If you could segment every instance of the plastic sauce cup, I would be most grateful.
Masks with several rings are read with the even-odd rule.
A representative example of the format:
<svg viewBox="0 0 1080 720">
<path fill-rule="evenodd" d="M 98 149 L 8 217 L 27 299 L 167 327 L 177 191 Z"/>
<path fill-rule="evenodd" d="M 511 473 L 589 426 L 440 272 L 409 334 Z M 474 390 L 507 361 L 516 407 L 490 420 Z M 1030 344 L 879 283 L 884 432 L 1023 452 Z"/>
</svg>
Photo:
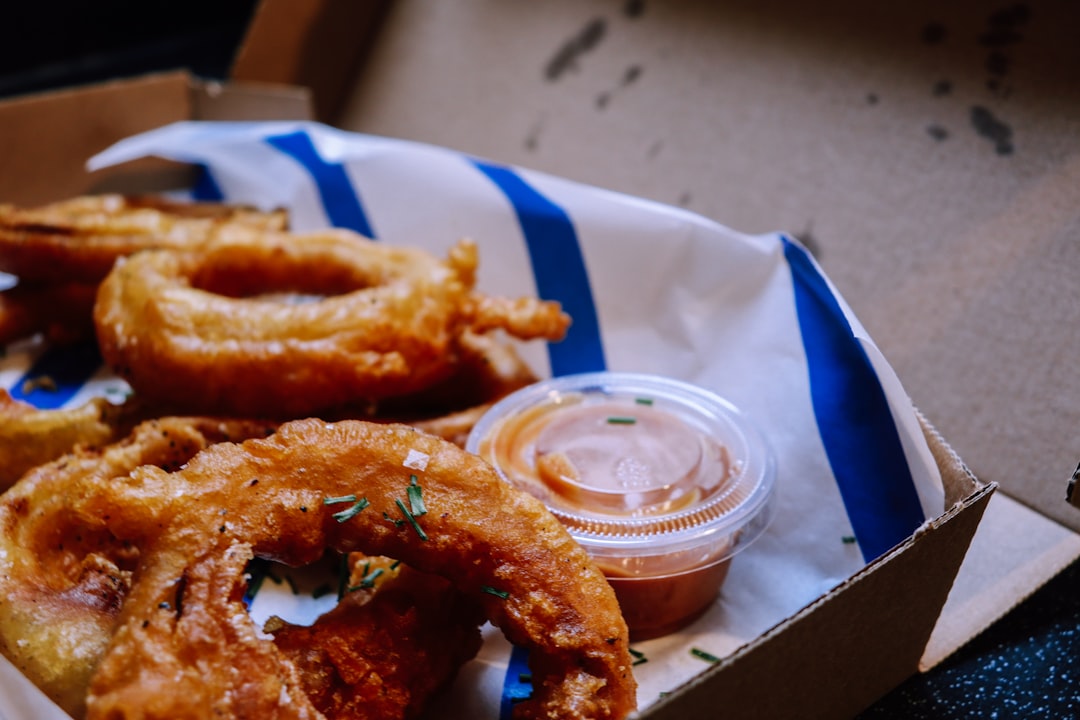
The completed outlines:
<svg viewBox="0 0 1080 720">
<path fill-rule="evenodd" d="M 505 480 L 541 499 L 603 570 L 615 592 L 634 641 L 657 637 L 682 628 L 709 609 L 726 577 L 731 558 L 760 535 L 769 522 L 775 487 L 775 459 L 763 435 L 743 413 L 725 399 L 692 384 L 653 375 L 602 372 L 559 377 L 523 388 L 495 404 L 473 428 L 465 447 L 489 461 Z"/>
</svg>

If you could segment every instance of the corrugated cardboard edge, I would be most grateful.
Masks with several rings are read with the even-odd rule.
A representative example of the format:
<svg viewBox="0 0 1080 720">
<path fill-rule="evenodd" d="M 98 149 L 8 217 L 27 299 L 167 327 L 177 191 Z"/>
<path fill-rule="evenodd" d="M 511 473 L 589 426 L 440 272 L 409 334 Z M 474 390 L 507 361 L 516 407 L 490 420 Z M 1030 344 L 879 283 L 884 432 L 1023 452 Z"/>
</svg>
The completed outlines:
<svg viewBox="0 0 1080 720">
<path fill-rule="evenodd" d="M 715 715 L 722 707 L 724 718 L 850 718 L 918 671 L 921 656 L 996 484 L 980 484 L 941 437 L 923 420 L 924 432 L 944 478 L 947 494 L 966 486 L 971 492 L 908 539 L 843 584 L 658 701 L 642 715 L 652 720 L 672 720 Z"/>
<path fill-rule="evenodd" d="M 283 84 L 260 82 L 197 82 L 192 84 L 193 119 L 216 121 L 237 121 L 314 120 L 313 96 L 309 88 Z"/>
<path fill-rule="evenodd" d="M 988 505 L 973 539 L 923 657 L 920 670 L 930 669 L 947 658 L 1018 605 L 1080 556 L 1080 535 L 1011 497 L 1005 491 L 998 491 Z"/>
</svg>

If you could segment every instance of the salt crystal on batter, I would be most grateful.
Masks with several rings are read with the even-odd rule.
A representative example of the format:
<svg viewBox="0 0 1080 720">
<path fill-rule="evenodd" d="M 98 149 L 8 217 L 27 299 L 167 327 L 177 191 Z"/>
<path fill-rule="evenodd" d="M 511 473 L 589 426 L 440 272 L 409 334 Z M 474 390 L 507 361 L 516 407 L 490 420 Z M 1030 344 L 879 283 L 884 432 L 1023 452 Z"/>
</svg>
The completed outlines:
<svg viewBox="0 0 1080 720">
<path fill-rule="evenodd" d="M 410 449 L 407 456 L 404 461 L 403 466 L 421 471 L 425 470 L 430 459 L 429 455 L 414 449 Z"/>
</svg>

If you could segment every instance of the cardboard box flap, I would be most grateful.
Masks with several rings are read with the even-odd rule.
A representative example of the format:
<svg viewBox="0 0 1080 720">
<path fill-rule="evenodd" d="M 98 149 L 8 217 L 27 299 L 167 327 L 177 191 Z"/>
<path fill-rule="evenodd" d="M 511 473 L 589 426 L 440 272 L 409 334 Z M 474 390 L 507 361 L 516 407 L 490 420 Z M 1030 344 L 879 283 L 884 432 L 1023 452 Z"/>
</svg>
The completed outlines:
<svg viewBox="0 0 1080 720">
<path fill-rule="evenodd" d="M 182 71 L 143 76 L 89 86 L 36 94 L 0 102 L 0 153 L 5 159 L 5 171 L 0 177 L 0 197 L 7 203 L 33 205 L 88 193 L 117 192 L 156 192 L 191 185 L 191 167 L 156 159 L 142 159 L 124 166 L 88 173 L 83 166 L 88 158 L 125 137 L 178 121 L 193 119 L 308 119 L 312 115 L 310 92 L 304 88 L 259 83 L 223 85 L 215 82 L 205 83 Z M 84 122 L 71 122 L 71 117 L 80 117 Z"/>
<path fill-rule="evenodd" d="M 149 179 L 149 168 L 161 168 L 159 163 L 141 162 L 123 170 L 114 170 L 90 177 L 83 168 L 86 159 L 123 137 L 175 121 L 190 118 L 192 113 L 191 78 L 185 72 L 159 74 L 80 88 L 37 94 L 0 103 L 0 153 L 5 159 L 5 171 L 0 177 L 0 195 L 6 202 L 31 205 L 85 193 L 99 183 L 125 175 Z M 73 117 L 84 118 L 87 122 L 72 122 Z M 164 181 L 175 185 L 176 177 Z M 148 190 L 157 185 L 148 182 Z"/>
<path fill-rule="evenodd" d="M 1080 557 L 1080 535 L 1042 515 L 998 491 L 989 503 L 967 553 L 920 664 L 920 669 L 928 669 L 938 664 L 967 642 L 1011 610 L 1049 579 Z"/>
</svg>

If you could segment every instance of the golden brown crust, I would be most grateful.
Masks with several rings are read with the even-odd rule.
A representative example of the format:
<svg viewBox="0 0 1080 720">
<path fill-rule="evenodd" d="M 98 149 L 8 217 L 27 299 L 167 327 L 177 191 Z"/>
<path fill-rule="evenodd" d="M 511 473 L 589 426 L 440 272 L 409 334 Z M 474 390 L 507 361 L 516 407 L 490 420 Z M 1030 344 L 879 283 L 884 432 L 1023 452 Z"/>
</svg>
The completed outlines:
<svg viewBox="0 0 1080 720">
<path fill-rule="evenodd" d="M 481 645 L 480 625 L 484 622 L 480 608 L 441 577 L 416 571 L 388 558 L 352 553 L 349 558 L 352 569 L 350 588 L 335 608 L 305 627 L 276 621 L 271 631 L 275 645 L 299 669 L 301 681 L 310 701 L 324 716 L 338 720 L 378 718 L 389 720 L 415 718 L 422 712 L 430 698 L 452 681 L 463 664 L 475 656 Z"/>
<path fill-rule="evenodd" d="M 72 511 L 72 485 L 90 476 L 105 482 L 145 464 L 175 469 L 213 442 L 265 435 L 270 429 L 266 424 L 201 418 L 165 418 L 142 423 L 124 440 L 100 449 L 83 447 L 34 469 L 0 497 L 0 651 L 33 682 L 68 713 L 80 718 L 91 673 L 110 639 L 122 603 L 128 591 L 137 550 L 128 543 L 116 539 L 106 528 L 88 529 Z"/>
<path fill-rule="evenodd" d="M 96 296 L 96 286 L 88 284 L 67 283 L 42 285 L 21 284 L 0 292 L 0 345 L 5 345 L 41 333 L 47 341 L 60 345 L 93 337 L 92 311 Z"/>
<path fill-rule="evenodd" d="M 420 250 L 382 246 L 348 231 L 326 231 L 303 235 L 255 233 L 231 231 L 198 252 L 148 251 L 121 261 L 101 285 L 95 310 L 95 323 L 103 357 L 143 398 L 188 412 L 288 418 L 324 413 L 331 409 L 424 390 L 453 374 L 477 299 L 470 285 L 475 265 L 475 247 L 463 240 L 444 262 Z M 554 303 L 534 303 L 532 325 L 522 313 L 486 315 L 485 327 L 497 327 L 502 316 L 509 331 L 547 331 L 549 339 L 560 339 L 569 321 Z M 313 302 L 285 302 L 271 293 L 319 293 Z"/>
<path fill-rule="evenodd" d="M 238 225 L 265 230 L 283 230 L 288 225 L 285 211 L 264 212 L 248 208 L 212 203 L 191 203 L 171 202 L 160 198 L 106 194 L 79 197 L 34 208 L 0 205 L 0 270 L 17 276 L 24 281 L 95 284 L 104 278 L 117 258 L 148 248 L 189 248 L 202 244 L 211 235 L 224 227 Z"/>
<path fill-rule="evenodd" d="M 243 563 L 228 558 L 246 553 L 291 564 L 313 563 L 328 548 L 396 557 L 417 570 L 441 575 L 478 604 L 511 642 L 529 649 L 535 696 L 515 706 L 516 718 L 622 718 L 636 703 L 626 627 L 609 584 L 586 554 L 539 501 L 503 482 L 489 465 L 452 444 L 406 426 L 347 421 L 302 420 L 284 424 L 273 437 L 239 444 L 220 443 L 201 453 L 177 474 L 142 467 L 121 482 L 105 483 L 92 478 L 80 485 L 81 512 L 89 523 L 104 525 L 142 548 L 136 584 L 124 606 L 117 634 L 90 687 L 89 718 L 176 717 L 168 697 L 235 713 L 231 672 L 249 648 L 261 684 L 255 690 L 244 680 L 243 696 L 266 717 L 300 717 L 308 709 L 296 688 L 291 664 L 275 658 L 273 645 L 260 639 L 238 604 Z M 334 517 L 341 505 L 323 505 L 324 498 L 350 494 L 364 497 L 370 505 L 342 522 Z M 426 510 L 413 524 L 403 513 L 411 474 L 417 474 Z M 228 638 L 228 643 L 202 643 L 201 637 Z M 179 631 L 189 619 L 197 634 Z M 209 589 L 190 596 L 191 583 Z"/>
<path fill-rule="evenodd" d="M 0 389 L 0 491 L 7 489 L 30 469 L 55 459 L 79 446 L 99 447 L 118 438 L 116 419 L 122 411 L 103 398 L 93 399 L 82 405 L 70 409 L 44 410 L 15 399 L 5 390 Z"/>
</svg>

